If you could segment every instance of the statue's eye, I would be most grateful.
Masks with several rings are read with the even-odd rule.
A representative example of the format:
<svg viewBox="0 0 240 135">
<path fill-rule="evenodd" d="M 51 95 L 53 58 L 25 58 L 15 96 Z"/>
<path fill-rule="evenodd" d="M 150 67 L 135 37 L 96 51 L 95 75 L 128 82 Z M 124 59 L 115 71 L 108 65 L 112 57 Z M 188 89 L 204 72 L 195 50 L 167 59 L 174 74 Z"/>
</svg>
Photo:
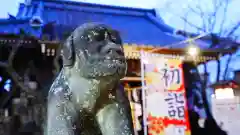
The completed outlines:
<svg viewBox="0 0 240 135">
<path fill-rule="evenodd" d="M 83 36 L 81 37 L 87 42 L 92 42 L 93 40 L 93 36 L 89 33 L 87 33 Z"/>
<path fill-rule="evenodd" d="M 92 42 L 93 38 L 92 40 L 92 35 L 88 34 L 86 37 L 86 39 L 88 42 Z"/>
<path fill-rule="evenodd" d="M 105 38 L 105 33 L 101 31 L 95 30 L 97 31 L 93 31 L 94 39 L 94 40 L 98 42 L 103 41 L 107 38 Z"/>
<path fill-rule="evenodd" d="M 97 42 L 104 41 L 106 39 L 104 33 L 100 31 L 96 30 L 91 30 L 93 31 L 88 31 L 85 36 L 84 36 L 86 41 L 89 42 Z"/>
<path fill-rule="evenodd" d="M 91 42 L 99 42 L 107 40 L 109 40 L 115 43 L 120 44 L 121 44 L 121 41 L 119 41 L 120 38 L 118 33 L 114 33 L 116 32 L 110 30 L 109 32 L 108 29 L 107 29 L 103 27 L 99 27 L 94 29 L 93 29 L 87 32 L 86 36 L 85 40 L 86 38 L 86 41 Z"/>
<path fill-rule="evenodd" d="M 99 27 L 95 29 L 94 29 L 93 33 L 94 33 L 95 40 L 98 41 L 103 41 L 107 39 L 109 39 L 109 35 L 108 30 L 104 27 Z"/>
</svg>

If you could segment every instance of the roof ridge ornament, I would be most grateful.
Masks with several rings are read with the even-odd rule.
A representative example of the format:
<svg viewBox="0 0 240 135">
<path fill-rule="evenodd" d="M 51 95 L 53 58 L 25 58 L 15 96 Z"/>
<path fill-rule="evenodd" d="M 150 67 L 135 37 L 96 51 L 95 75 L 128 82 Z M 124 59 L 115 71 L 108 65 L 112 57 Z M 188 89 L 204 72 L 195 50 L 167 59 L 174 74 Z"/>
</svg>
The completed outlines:
<svg viewBox="0 0 240 135">
<path fill-rule="evenodd" d="M 30 6 L 32 2 L 32 0 L 25 0 L 24 3 L 26 6 Z"/>
<path fill-rule="evenodd" d="M 39 16 L 33 16 L 30 21 L 30 25 L 33 27 L 41 27 L 43 25 L 43 21 L 41 17 Z"/>
<path fill-rule="evenodd" d="M 16 17 L 9 13 L 8 14 L 8 19 L 12 20 L 16 20 Z"/>
</svg>

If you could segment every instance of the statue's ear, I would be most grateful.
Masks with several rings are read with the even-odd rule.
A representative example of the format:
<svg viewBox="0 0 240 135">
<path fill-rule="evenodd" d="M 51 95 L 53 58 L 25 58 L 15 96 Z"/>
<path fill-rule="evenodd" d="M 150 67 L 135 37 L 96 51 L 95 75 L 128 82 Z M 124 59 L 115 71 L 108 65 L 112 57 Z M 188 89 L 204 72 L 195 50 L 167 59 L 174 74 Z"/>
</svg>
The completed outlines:
<svg viewBox="0 0 240 135">
<path fill-rule="evenodd" d="M 71 34 L 71 36 L 67 38 L 67 39 L 62 46 L 62 50 L 63 66 L 65 67 L 69 67 L 73 66 L 75 59 L 74 43 L 73 37 Z"/>
</svg>

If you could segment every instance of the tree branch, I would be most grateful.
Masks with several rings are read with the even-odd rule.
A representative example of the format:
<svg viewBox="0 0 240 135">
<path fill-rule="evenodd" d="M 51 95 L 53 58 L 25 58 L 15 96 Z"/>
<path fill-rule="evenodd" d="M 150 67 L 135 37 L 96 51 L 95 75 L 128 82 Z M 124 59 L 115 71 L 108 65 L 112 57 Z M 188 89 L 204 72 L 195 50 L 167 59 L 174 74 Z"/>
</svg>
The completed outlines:
<svg viewBox="0 0 240 135">
<path fill-rule="evenodd" d="M 202 9 L 200 5 L 200 4 L 199 2 L 196 6 L 196 7 L 200 12 L 199 16 L 202 18 L 202 28 L 205 33 L 207 30 L 207 26 L 205 22 L 205 18 L 204 20 L 205 16 L 205 13 Z"/>
<path fill-rule="evenodd" d="M 30 92 L 28 87 L 25 86 L 22 79 L 16 72 L 12 67 L 8 67 L 6 70 L 7 72 L 11 77 L 16 84 L 16 85 L 20 87 L 20 89 L 28 93 Z"/>
<path fill-rule="evenodd" d="M 188 7 L 189 11 L 195 14 L 201 18 L 204 18 L 204 14 L 199 4 L 198 6 L 197 4 L 196 9 L 199 9 L 199 11 L 197 11 L 193 8 L 189 6 Z M 204 19 L 202 19 L 202 27 L 198 27 L 197 30 L 199 30 L 201 32 L 206 32 Z M 191 22 L 191 25 L 190 22 L 187 23 L 191 26 L 193 26 Z M 188 21 L 183 20 L 186 22 Z M 188 19 L 186 18 L 185 18 L 186 20 Z M 195 28 L 197 27 L 195 26 L 194 26 Z"/>
<path fill-rule="evenodd" d="M 201 26 L 200 27 L 198 26 L 194 23 L 189 21 L 188 18 L 184 17 L 180 17 L 185 23 L 192 27 L 197 29 L 198 31 L 205 32 L 211 32 L 215 30 L 217 22 L 220 22 L 218 21 L 217 20 L 217 15 L 220 14 L 221 9 L 223 9 L 223 17 L 220 23 L 219 34 L 220 35 L 222 35 L 225 21 L 226 21 L 226 13 L 228 10 L 230 0 L 212 0 L 212 7 L 211 11 L 205 10 L 204 6 L 199 0 L 195 3 L 197 4 L 193 7 L 189 6 L 188 7 L 189 12 L 193 13 L 200 18 L 201 18 L 202 22 Z"/>
<path fill-rule="evenodd" d="M 197 14 L 195 15 L 200 15 L 202 13 L 197 11 L 196 10 L 189 6 L 188 7 L 188 8 L 191 12 Z"/>
<path fill-rule="evenodd" d="M 17 44 L 15 45 L 17 46 L 13 46 L 11 51 L 8 57 L 8 61 L 6 63 L 4 62 L 0 62 L 0 67 L 4 67 L 7 72 L 11 77 L 16 84 L 16 85 L 20 87 L 21 89 L 22 90 L 29 93 L 30 92 L 28 87 L 24 85 L 23 81 L 22 79 L 14 69 L 13 66 L 13 61 L 16 55 L 16 53 L 18 50 L 21 44 L 21 40 L 23 39 L 23 36 L 20 36 L 20 38 Z"/>
<path fill-rule="evenodd" d="M 223 17 L 221 22 L 220 25 L 219 35 L 225 34 L 223 32 L 223 26 L 226 19 L 226 15 L 228 10 L 229 0 L 225 0 L 226 3 L 225 4 L 223 11 Z"/>
<path fill-rule="evenodd" d="M 20 36 L 20 40 L 19 38 L 17 45 L 16 43 L 16 46 L 12 46 L 12 49 L 10 53 L 8 58 L 8 62 L 9 66 L 13 67 L 11 66 L 13 66 L 13 61 L 15 57 L 16 53 L 21 45 L 21 42 L 23 38 L 23 36 Z"/>
<path fill-rule="evenodd" d="M 200 27 L 188 21 L 187 18 L 180 16 L 179 15 L 180 19 L 181 19 L 186 23 L 192 27 L 193 27 L 199 31 L 203 31 L 205 30 Z"/>
<path fill-rule="evenodd" d="M 224 0 L 212 0 L 213 9 L 212 12 L 208 13 L 207 19 L 208 21 L 208 31 L 212 31 L 210 32 L 214 31 L 214 29 L 216 26 L 217 15 L 219 11 L 219 10 L 222 6 L 224 2 L 222 1 Z M 227 1 L 229 0 L 225 0 Z M 228 5 L 227 3 L 226 5 Z"/>
<path fill-rule="evenodd" d="M 234 33 L 239 29 L 240 25 L 240 20 L 230 31 L 227 35 L 227 37 L 229 37 L 233 36 Z"/>
</svg>

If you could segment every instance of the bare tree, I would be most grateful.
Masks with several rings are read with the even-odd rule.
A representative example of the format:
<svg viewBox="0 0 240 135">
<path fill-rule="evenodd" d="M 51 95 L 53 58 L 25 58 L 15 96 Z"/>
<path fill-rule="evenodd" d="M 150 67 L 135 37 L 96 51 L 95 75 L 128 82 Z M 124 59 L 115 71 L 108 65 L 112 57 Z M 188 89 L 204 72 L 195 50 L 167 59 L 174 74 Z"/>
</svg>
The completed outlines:
<svg viewBox="0 0 240 135">
<path fill-rule="evenodd" d="M 6 48 L 11 48 L 10 53 L 9 51 L 8 59 L 5 61 L 0 61 L 0 68 L 3 68 L 11 78 L 15 84 L 16 87 L 14 88 L 18 87 L 20 91 L 20 93 L 25 93 L 29 96 L 33 96 L 35 97 L 36 95 L 34 91 L 30 90 L 29 86 L 25 84 L 24 77 L 24 76 L 19 73 L 15 67 L 16 66 L 14 62 L 18 56 L 17 54 L 21 51 L 22 48 L 24 48 L 23 46 L 25 34 L 20 34 L 20 35 L 19 39 L 18 39 L 16 44 L 11 44 L 13 45 L 7 44 L 7 46 L 10 46 Z M 9 94 L 4 100 L 1 105 L 5 105 L 10 99 L 12 96 L 12 92 L 9 93 Z M 29 61 L 27 64 L 30 69 L 32 67 L 31 64 L 32 61 Z M 25 72 L 27 71 L 27 67 L 24 71 Z M 0 49 L 3 49 L 1 46 L 0 45 Z M 2 50 L 4 51 L 6 50 Z"/>
<path fill-rule="evenodd" d="M 234 22 L 233 20 L 235 19 L 230 18 L 229 14 L 231 4 L 233 4 L 235 0 L 197 0 L 193 1 L 189 0 L 188 1 L 184 0 L 185 5 L 180 6 L 181 1 L 176 4 L 176 2 L 170 1 L 167 4 L 167 8 L 161 9 L 164 11 L 174 15 L 175 18 L 179 17 L 180 20 L 183 21 L 184 25 L 184 31 L 188 31 L 196 33 L 215 33 L 218 35 L 216 36 L 225 37 L 230 37 L 235 40 L 239 38 L 240 24 L 240 19 L 237 18 Z M 175 9 L 179 7 L 181 7 L 181 9 Z M 169 8 L 169 6 L 171 7 L 173 8 Z"/>
<path fill-rule="evenodd" d="M 15 57 L 17 52 L 22 44 L 21 41 L 23 40 L 23 36 L 20 36 L 20 38 L 17 43 L 18 44 L 16 44 L 11 47 L 12 48 L 8 57 L 8 58 L 7 62 L 1 61 L 0 62 L 0 67 L 4 68 L 11 77 L 18 87 L 20 87 L 22 91 L 28 92 L 29 90 L 29 88 L 24 85 L 23 78 L 19 76 L 19 75 L 16 71 L 13 66 L 13 61 Z"/>
</svg>

